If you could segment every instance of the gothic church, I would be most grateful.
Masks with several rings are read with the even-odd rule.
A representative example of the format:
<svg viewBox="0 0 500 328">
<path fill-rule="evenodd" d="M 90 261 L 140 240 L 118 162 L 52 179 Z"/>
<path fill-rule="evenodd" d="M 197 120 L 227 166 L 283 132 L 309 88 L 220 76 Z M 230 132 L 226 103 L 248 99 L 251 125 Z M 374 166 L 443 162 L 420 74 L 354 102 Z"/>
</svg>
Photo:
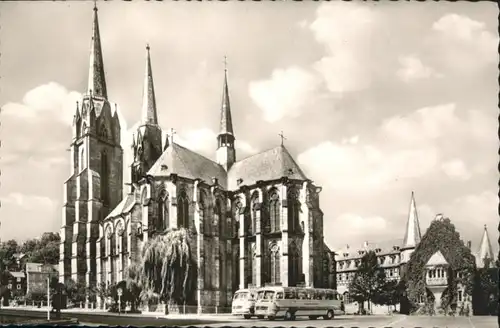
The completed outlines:
<svg viewBox="0 0 500 328">
<path fill-rule="evenodd" d="M 192 231 L 198 268 L 197 291 L 197 306 L 228 306 L 235 290 L 251 286 L 262 286 L 267 283 L 293 286 L 299 283 L 316 287 L 335 287 L 335 262 L 333 254 L 324 243 L 323 216 L 319 203 L 320 188 L 307 178 L 285 147 L 281 145 L 244 159 L 237 159 L 226 71 L 224 76 L 219 132 L 216 140 L 217 148 L 214 161 L 175 143 L 172 137 L 162 140 L 162 130 L 159 125 L 150 55 L 148 45 L 140 126 L 135 131 L 132 145 L 134 158 L 131 167 L 124 163 L 120 137 L 121 129 L 116 108 L 112 108 L 108 99 L 99 30 L 97 10 L 94 6 L 88 89 L 76 108 L 71 146 L 71 177 L 65 182 L 61 236 L 60 278 L 62 282 L 72 279 L 88 286 L 101 282 L 112 284 L 126 278 L 128 265 L 139 259 L 143 245 L 151 238 L 168 228 L 183 227 Z M 123 173 L 130 169 L 132 185 L 124 196 Z"/>
</svg>

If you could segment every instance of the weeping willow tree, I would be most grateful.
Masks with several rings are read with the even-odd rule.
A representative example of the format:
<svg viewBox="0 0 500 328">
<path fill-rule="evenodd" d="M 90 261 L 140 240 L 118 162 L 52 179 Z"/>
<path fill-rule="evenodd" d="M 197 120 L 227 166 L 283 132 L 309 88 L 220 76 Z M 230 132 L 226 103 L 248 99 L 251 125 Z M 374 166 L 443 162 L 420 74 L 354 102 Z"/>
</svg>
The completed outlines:
<svg viewBox="0 0 500 328">
<path fill-rule="evenodd" d="M 158 235 L 148 241 L 148 243 L 144 246 L 140 263 L 140 271 L 141 283 L 143 290 L 143 296 L 155 296 L 166 302 L 165 310 L 168 314 L 168 305 L 185 305 L 193 298 L 196 287 L 196 281 L 197 267 L 191 250 L 192 240 L 189 230 L 182 228 L 180 229 L 169 229 L 163 234 Z"/>
</svg>

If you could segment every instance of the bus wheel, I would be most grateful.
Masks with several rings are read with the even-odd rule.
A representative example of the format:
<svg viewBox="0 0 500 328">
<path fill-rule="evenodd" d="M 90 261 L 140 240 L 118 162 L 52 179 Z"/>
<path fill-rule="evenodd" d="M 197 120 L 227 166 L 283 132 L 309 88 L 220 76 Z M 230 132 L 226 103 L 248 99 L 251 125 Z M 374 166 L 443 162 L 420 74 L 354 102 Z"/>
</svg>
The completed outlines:
<svg viewBox="0 0 500 328">
<path fill-rule="evenodd" d="M 293 320 L 293 316 L 294 317 L 292 313 L 288 310 L 287 310 L 284 316 L 284 320 L 289 321 L 289 320 Z"/>
<path fill-rule="evenodd" d="M 326 320 L 330 320 L 334 318 L 334 314 L 333 310 L 328 310 L 327 314 L 322 317 Z"/>
<path fill-rule="evenodd" d="M 250 319 L 251 317 L 251 315 L 244 315 L 244 319 Z"/>
<path fill-rule="evenodd" d="M 316 320 L 317 318 L 317 316 L 309 316 L 309 319 L 312 320 Z"/>
<path fill-rule="evenodd" d="M 258 319 L 264 319 L 264 316 L 262 315 L 257 316 Z"/>
<path fill-rule="evenodd" d="M 268 316 L 268 320 L 272 321 L 276 318 L 274 316 Z"/>
</svg>

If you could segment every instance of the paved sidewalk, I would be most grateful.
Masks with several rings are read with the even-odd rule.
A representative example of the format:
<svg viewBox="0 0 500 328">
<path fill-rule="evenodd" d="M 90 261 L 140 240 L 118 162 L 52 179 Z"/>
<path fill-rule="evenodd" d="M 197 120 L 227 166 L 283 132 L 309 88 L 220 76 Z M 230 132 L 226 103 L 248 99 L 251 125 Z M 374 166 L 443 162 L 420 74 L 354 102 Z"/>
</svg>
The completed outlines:
<svg viewBox="0 0 500 328">
<path fill-rule="evenodd" d="M 220 321 L 236 321 L 245 320 L 241 317 L 237 316 L 233 316 L 230 314 L 209 314 L 205 313 L 201 314 L 191 313 L 186 314 L 172 313 L 166 315 L 160 312 L 150 312 L 144 311 L 140 314 L 124 313 L 119 314 L 100 309 L 73 308 L 61 310 L 61 314 L 82 313 L 90 313 L 98 315 L 117 316 L 129 316 L 136 317 L 138 316 L 160 318 L 177 319 L 196 319 Z M 30 306 L 3 306 L 2 308 L 21 311 L 26 310 L 41 312 L 47 312 L 47 307 L 41 307 L 41 308 Z"/>
</svg>

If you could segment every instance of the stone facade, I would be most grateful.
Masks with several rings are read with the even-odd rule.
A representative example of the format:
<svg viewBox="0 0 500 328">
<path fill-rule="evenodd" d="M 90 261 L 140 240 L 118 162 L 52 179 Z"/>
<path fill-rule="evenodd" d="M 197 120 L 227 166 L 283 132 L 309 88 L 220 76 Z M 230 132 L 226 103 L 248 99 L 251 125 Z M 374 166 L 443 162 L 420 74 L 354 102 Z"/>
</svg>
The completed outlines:
<svg viewBox="0 0 500 328">
<path fill-rule="evenodd" d="M 170 228 L 187 228 L 193 233 L 193 254 L 198 263 L 197 298 L 198 306 L 229 306 L 233 294 L 237 289 L 270 284 L 293 286 L 299 283 L 316 287 L 335 287 L 335 258 L 324 242 L 323 217 L 319 202 L 320 188 L 308 179 L 283 145 L 238 161 L 234 145 L 236 140 L 232 124 L 227 77 L 225 73 L 219 135 L 214 141 L 218 146 L 214 162 L 176 143 L 172 135 L 162 144 L 162 130 L 158 123 L 149 45 L 147 51 L 141 120 L 134 134 L 132 147 L 133 163 L 123 163 L 123 151 L 120 145 L 120 128 L 117 112 L 112 110 L 105 92 L 95 95 L 90 88 L 105 84 L 96 8 L 95 8 L 89 89 L 81 104 L 77 105 L 71 147 L 72 167 L 71 176 L 65 183 L 65 194 L 61 233 L 60 280 L 65 281 L 70 278 L 91 285 L 97 283 L 113 284 L 127 278 L 127 267 L 140 259 L 142 249 L 148 240 Z M 132 185 L 124 197 L 122 175 L 129 169 Z"/>
</svg>

